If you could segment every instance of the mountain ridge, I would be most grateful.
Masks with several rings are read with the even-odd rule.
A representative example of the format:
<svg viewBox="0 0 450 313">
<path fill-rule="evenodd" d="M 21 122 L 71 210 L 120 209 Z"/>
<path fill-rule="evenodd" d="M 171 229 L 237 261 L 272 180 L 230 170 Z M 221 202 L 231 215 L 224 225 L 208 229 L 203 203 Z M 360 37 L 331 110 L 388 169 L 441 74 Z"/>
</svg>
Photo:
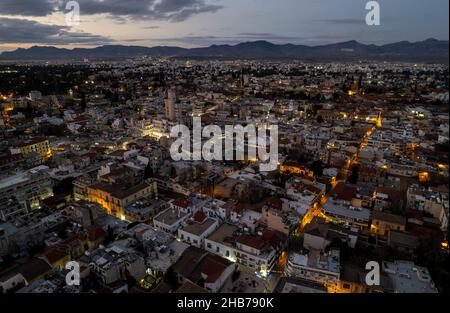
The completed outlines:
<svg viewBox="0 0 450 313">
<path fill-rule="evenodd" d="M 448 41 L 429 38 L 423 41 L 413 42 L 403 41 L 381 45 L 364 44 L 354 40 L 323 45 L 315 46 L 289 44 L 275 44 L 265 40 L 241 42 L 235 45 L 212 45 L 207 47 L 191 48 L 184 48 L 173 46 L 157 46 L 153 47 L 116 45 L 105 45 L 92 48 L 78 48 L 70 49 L 51 46 L 33 46 L 29 48 L 20 48 L 0 54 L 0 60 L 51 60 L 56 59 L 60 60 L 95 59 L 106 59 L 129 58 L 144 56 L 155 56 L 181 58 L 227 58 L 236 59 L 240 58 L 251 59 L 299 59 L 315 61 L 333 61 L 372 60 L 429 62 L 448 63 Z"/>
</svg>

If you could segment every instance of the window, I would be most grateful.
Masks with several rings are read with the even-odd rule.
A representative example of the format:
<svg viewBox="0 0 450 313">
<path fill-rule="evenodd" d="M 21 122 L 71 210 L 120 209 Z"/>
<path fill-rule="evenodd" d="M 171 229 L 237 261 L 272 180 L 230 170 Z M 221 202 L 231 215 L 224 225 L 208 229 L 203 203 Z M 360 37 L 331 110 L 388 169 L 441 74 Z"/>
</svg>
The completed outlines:
<svg viewBox="0 0 450 313">
<path fill-rule="evenodd" d="M 346 283 L 344 283 L 343 286 L 344 289 L 350 289 L 350 284 Z"/>
</svg>

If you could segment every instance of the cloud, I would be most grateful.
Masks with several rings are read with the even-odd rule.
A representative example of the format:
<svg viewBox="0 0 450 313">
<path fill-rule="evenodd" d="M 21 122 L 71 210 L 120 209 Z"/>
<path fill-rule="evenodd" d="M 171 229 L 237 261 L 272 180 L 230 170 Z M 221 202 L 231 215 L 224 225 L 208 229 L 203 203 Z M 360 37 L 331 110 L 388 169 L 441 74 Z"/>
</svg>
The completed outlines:
<svg viewBox="0 0 450 313">
<path fill-rule="evenodd" d="M 0 13 L 3 15 L 11 15 L 34 16 L 45 16 L 56 10 L 58 6 L 57 2 L 54 0 L 0 0 Z"/>
<path fill-rule="evenodd" d="M 332 19 L 324 20 L 323 22 L 336 25 L 366 25 L 365 23 L 365 19 L 363 18 L 343 18 L 341 19 Z"/>
<path fill-rule="evenodd" d="M 141 19 L 166 20 L 177 22 L 183 21 L 195 15 L 208 12 L 216 12 L 224 6 L 208 3 L 207 0 L 107 0 L 77 0 L 82 15 L 106 14 L 114 18 L 119 17 L 125 17 Z M 56 0 L 0 0 L 0 12 L 5 15 L 38 16 L 46 16 L 58 11 L 62 12 L 66 12 L 65 6 L 68 1 Z"/>
<path fill-rule="evenodd" d="M 151 30 L 156 29 L 160 29 L 160 26 L 154 25 L 152 26 L 145 26 L 141 28 L 144 29 Z"/>
<path fill-rule="evenodd" d="M 189 35 L 185 36 L 166 38 L 149 38 L 145 39 L 156 43 L 166 45 L 166 44 L 173 45 L 204 47 L 209 46 L 214 44 L 217 45 L 226 45 L 224 44 L 233 45 L 241 42 L 240 40 L 230 37 L 206 36 L 200 36 Z"/>
<path fill-rule="evenodd" d="M 111 39 L 105 37 L 83 32 L 71 32 L 67 26 L 43 24 L 35 21 L 24 19 L 0 18 L 0 43 L 22 43 L 45 44 L 53 45 L 64 44 L 91 44 L 96 45 L 111 42 Z"/>
</svg>

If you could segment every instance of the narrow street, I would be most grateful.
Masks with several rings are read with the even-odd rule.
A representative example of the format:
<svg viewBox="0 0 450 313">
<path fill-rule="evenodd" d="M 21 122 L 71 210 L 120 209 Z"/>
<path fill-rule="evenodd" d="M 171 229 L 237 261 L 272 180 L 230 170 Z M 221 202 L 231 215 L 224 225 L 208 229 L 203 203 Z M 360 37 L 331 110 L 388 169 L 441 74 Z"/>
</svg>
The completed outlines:
<svg viewBox="0 0 450 313">
<path fill-rule="evenodd" d="M 338 180 L 336 178 L 332 184 L 332 188 L 321 198 L 320 202 L 316 202 L 305 215 L 302 220 L 299 227 L 299 231 L 302 233 L 304 230 L 305 226 L 311 222 L 313 218 L 317 216 L 326 218 L 326 217 L 323 211 L 323 207 L 327 202 L 329 196 L 339 183 L 346 182 L 353 167 L 358 164 L 358 157 L 359 153 L 355 153 L 350 160 L 344 163 L 340 171 L 342 177 Z M 358 149 L 358 152 L 367 146 L 368 140 L 373 134 L 379 126 L 381 126 L 380 119 L 381 121 L 381 114 L 378 118 L 376 125 L 367 130 L 362 139 Z"/>
</svg>

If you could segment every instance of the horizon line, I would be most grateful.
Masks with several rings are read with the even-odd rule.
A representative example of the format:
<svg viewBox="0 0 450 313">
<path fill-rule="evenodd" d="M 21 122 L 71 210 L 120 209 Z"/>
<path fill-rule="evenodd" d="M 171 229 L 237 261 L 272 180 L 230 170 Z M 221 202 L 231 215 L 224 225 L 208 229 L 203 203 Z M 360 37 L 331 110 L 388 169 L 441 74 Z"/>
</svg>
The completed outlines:
<svg viewBox="0 0 450 313">
<path fill-rule="evenodd" d="M 6 52 L 13 52 L 19 50 L 25 50 L 30 49 L 36 47 L 47 47 L 52 48 L 69 50 L 80 49 L 94 49 L 107 46 L 137 47 L 150 48 L 166 47 L 169 48 L 178 48 L 188 50 L 196 49 L 207 48 L 215 46 L 228 46 L 232 47 L 237 46 L 241 44 L 263 42 L 269 43 L 276 46 L 283 46 L 288 45 L 310 47 L 321 47 L 331 45 L 353 42 L 358 43 L 362 45 L 369 46 L 376 46 L 380 47 L 392 44 L 404 42 L 407 43 L 418 43 L 425 42 L 431 40 L 442 42 L 449 42 L 449 39 L 437 39 L 433 37 L 430 37 L 425 39 L 416 41 L 402 40 L 390 42 L 382 44 L 366 43 L 353 39 L 343 41 L 339 41 L 315 45 L 287 43 L 275 43 L 269 40 L 262 39 L 258 40 L 248 41 L 244 41 L 238 42 L 234 44 L 213 44 L 202 46 L 187 48 L 175 45 L 158 45 L 150 46 L 142 45 L 110 44 L 102 44 L 83 47 L 75 47 L 71 48 L 59 47 L 60 46 L 65 46 L 67 45 L 49 44 L 34 44 L 27 48 L 23 48 L 19 47 L 14 50 L 6 51 L 1 51 L 0 55 Z"/>
</svg>

